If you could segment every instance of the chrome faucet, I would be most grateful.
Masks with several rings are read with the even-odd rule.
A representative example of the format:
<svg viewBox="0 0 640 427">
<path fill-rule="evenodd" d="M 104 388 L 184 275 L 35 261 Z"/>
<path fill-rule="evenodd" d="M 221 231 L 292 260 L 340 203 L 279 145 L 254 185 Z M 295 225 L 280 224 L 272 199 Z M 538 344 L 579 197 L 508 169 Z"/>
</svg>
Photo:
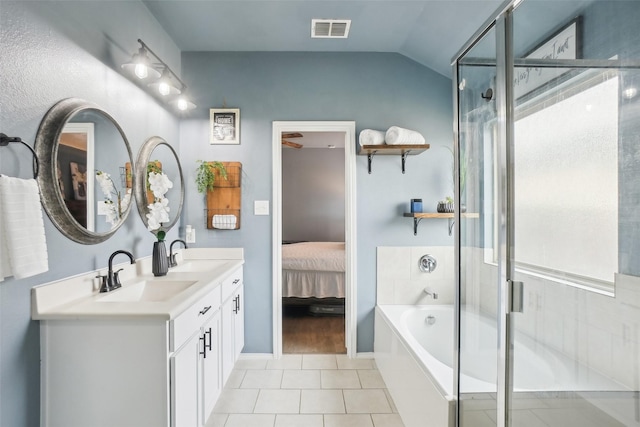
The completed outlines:
<svg viewBox="0 0 640 427">
<path fill-rule="evenodd" d="M 124 250 L 118 250 L 111 254 L 108 263 L 108 271 L 107 276 L 97 276 L 102 279 L 102 283 L 100 288 L 100 292 L 102 293 L 111 291 L 121 287 L 121 284 L 119 279 L 118 274 L 122 269 L 120 269 L 113 273 L 113 260 L 116 255 L 120 254 L 124 254 L 128 256 L 131 264 L 135 264 L 135 259 L 131 253 Z"/>
<path fill-rule="evenodd" d="M 429 287 L 425 287 L 423 291 L 424 291 L 424 293 L 431 297 L 435 300 L 438 299 L 438 295 L 437 293 L 433 291 L 433 289 Z"/>
<path fill-rule="evenodd" d="M 175 239 L 170 245 L 170 253 L 168 257 L 168 264 L 169 268 L 178 266 L 175 253 L 174 255 L 172 249 L 174 244 L 179 242 L 183 244 L 183 245 L 186 250 L 188 247 L 185 241 L 180 239 Z"/>
</svg>

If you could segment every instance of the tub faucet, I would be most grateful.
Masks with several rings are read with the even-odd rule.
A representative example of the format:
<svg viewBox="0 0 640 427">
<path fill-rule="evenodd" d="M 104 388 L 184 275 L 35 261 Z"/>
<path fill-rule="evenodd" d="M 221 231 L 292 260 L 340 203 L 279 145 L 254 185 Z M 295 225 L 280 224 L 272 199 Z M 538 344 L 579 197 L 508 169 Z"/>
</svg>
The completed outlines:
<svg viewBox="0 0 640 427">
<path fill-rule="evenodd" d="M 438 299 L 438 295 L 437 293 L 433 291 L 433 289 L 429 287 L 425 287 L 423 291 L 424 291 L 424 293 L 431 297 L 435 300 Z"/>
<path fill-rule="evenodd" d="M 135 260 L 133 256 L 130 252 L 123 250 L 118 250 L 111 254 L 108 263 L 108 272 L 106 277 L 102 276 L 102 284 L 99 292 L 108 292 L 116 289 L 122 287 L 119 279 L 118 274 L 122 269 L 120 269 L 113 273 L 113 268 L 112 266 L 114 257 L 119 254 L 124 254 L 128 256 L 131 264 L 135 264 Z"/>
<path fill-rule="evenodd" d="M 168 264 L 169 268 L 178 266 L 175 256 L 177 255 L 173 254 L 173 253 L 172 249 L 174 244 L 179 242 L 183 244 L 184 248 L 187 249 L 188 247 L 185 241 L 180 239 L 175 239 L 170 245 L 170 253 L 168 257 Z"/>
</svg>

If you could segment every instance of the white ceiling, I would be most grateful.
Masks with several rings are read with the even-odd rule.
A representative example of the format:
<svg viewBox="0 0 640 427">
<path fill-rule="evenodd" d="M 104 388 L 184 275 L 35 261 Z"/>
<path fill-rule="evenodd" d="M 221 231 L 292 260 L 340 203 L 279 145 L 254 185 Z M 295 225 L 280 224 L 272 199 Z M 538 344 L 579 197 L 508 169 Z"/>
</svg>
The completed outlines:
<svg viewBox="0 0 640 427">
<path fill-rule="evenodd" d="M 347 1 L 325 0 L 144 0 L 145 4 L 182 51 L 272 51 L 387 52 L 400 53 L 446 76 L 451 76 L 451 58 L 504 1 L 500 0 L 355 0 Z M 310 39 L 312 18 L 352 19 L 349 39 Z"/>
</svg>

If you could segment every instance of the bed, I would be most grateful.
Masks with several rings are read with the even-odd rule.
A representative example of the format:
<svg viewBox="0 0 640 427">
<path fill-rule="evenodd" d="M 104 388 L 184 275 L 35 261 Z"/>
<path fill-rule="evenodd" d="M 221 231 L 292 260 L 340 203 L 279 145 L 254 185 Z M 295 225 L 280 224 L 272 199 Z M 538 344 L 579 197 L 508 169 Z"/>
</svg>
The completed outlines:
<svg viewBox="0 0 640 427">
<path fill-rule="evenodd" d="M 345 292 L 345 242 L 303 242 L 301 243 L 286 244 L 282 246 L 282 267 L 283 271 L 282 290 L 282 295 L 289 303 L 301 299 L 309 301 L 314 300 L 324 301 L 340 299 L 344 302 Z"/>
</svg>

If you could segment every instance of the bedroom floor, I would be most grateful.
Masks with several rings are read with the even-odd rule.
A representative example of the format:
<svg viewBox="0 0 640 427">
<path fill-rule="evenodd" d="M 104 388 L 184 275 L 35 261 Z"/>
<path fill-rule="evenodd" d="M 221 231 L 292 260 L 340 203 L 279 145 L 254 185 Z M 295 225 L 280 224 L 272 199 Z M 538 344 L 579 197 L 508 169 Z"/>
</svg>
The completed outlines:
<svg viewBox="0 0 640 427">
<path fill-rule="evenodd" d="M 284 307 L 282 321 L 283 353 L 288 354 L 292 353 L 297 354 L 346 354 L 345 339 L 345 321 L 344 316 L 313 316 L 307 314 L 307 307 L 304 306 L 300 307 Z"/>
<path fill-rule="evenodd" d="M 280 360 L 266 359 L 239 359 L 206 427 L 403 427 L 402 421 L 373 360 L 364 358 L 349 359 L 346 355 L 284 355 Z"/>
</svg>

